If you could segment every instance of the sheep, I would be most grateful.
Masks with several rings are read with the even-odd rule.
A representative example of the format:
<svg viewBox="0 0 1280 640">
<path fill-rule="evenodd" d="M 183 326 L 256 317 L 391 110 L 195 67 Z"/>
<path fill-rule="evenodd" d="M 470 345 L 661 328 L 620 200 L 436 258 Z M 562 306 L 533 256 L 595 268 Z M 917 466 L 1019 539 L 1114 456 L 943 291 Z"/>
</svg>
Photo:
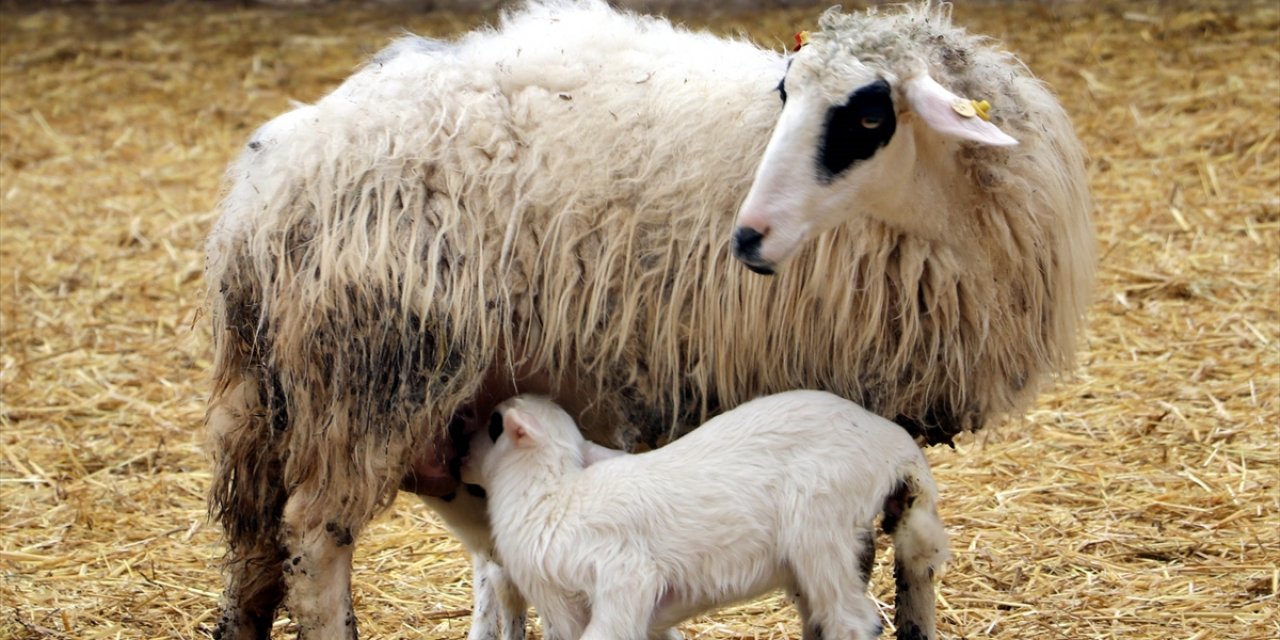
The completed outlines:
<svg viewBox="0 0 1280 640">
<path fill-rule="evenodd" d="M 230 168 L 220 216 L 207 241 L 206 277 L 214 356 L 207 425 L 214 468 L 208 505 L 228 544 L 219 637 L 266 637 L 282 601 L 304 637 L 356 637 L 356 619 L 350 603 L 351 553 L 361 529 L 403 489 L 434 497 L 457 491 L 458 444 L 501 400 L 521 392 L 546 393 L 574 414 L 588 439 L 622 449 L 658 445 L 755 396 L 799 388 L 827 390 L 899 423 L 926 445 L 1021 411 L 1051 374 L 1069 368 L 1093 270 L 1092 226 L 1082 151 L 1061 105 L 1010 55 L 952 25 L 944 8 L 921 6 L 868 14 L 824 13 L 811 44 L 791 56 L 611 9 L 602 0 L 549 0 L 505 15 L 499 25 L 447 42 L 406 40 L 360 69 L 331 94 L 264 124 Z M 891 103 L 897 133 L 868 158 L 814 180 L 822 107 L 864 86 L 872 71 L 882 80 L 880 109 Z M 909 85 L 930 90 L 925 74 L 954 95 L 990 101 L 990 123 L 1019 144 L 1001 147 L 956 136 L 915 114 Z M 796 171 L 794 193 L 780 177 Z"/>
<path fill-rule="evenodd" d="M 936 511 L 937 493 L 924 455 L 904 429 L 826 391 L 793 391 L 754 399 L 716 417 L 680 439 L 657 450 L 585 466 L 582 451 L 585 442 L 572 418 L 556 405 L 540 397 L 519 396 L 497 407 L 499 428 L 476 434 L 462 477 L 486 488 L 494 539 L 509 574 L 539 610 L 547 637 L 593 640 L 663 637 L 657 632 L 699 613 L 781 588 L 794 592 L 806 638 L 873 638 L 880 634 L 878 610 L 865 593 L 874 558 L 874 519 L 883 512 L 883 529 L 894 538 L 898 595 L 895 621 L 900 638 L 936 638 L 932 581 L 948 557 L 947 536 Z"/>
<path fill-rule="evenodd" d="M 462 490 L 451 492 L 443 496 L 420 496 L 424 503 L 441 517 L 448 529 L 461 541 L 472 557 L 473 569 L 473 602 L 468 640 L 524 640 L 528 605 L 523 595 L 510 579 L 498 560 L 489 523 L 484 489 L 475 484 L 464 484 Z M 581 453 L 584 466 L 623 455 L 620 451 L 600 446 L 584 439 Z M 679 640 L 679 635 L 670 635 L 667 640 Z"/>
<path fill-rule="evenodd" d="M 471 613 L 471 624 L 468 635 L 469 640 L 523 640 L 525 636 L 526 617 L 528 607 L 525 597 L 511 581 L 496 555 L 487 518 L 484 494 L 476 485 L 464 485 L 463 489 L 440 497 L 422 496 L 423 502 L 440 516 L 448 528 L 464 545 L 472 559 L 473 603 Z"/>
</svg>

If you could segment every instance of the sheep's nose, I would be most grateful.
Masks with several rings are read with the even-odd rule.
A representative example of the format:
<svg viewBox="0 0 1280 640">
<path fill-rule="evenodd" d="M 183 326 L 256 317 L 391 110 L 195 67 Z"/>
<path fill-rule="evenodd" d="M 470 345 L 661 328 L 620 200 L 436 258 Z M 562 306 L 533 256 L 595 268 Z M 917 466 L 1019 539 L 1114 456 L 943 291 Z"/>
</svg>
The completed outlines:
<svg viewBox="0 0 1280 640">
<path fill-rule="evenodd" d="M 764 275 L 772 275 L 774 271 L 771 265 L 760 257 L 760 251 L 763 240 L 769 233 L 768 227 L 763 232 L 751 227 L 743 226 L 737 228 L 732 237 L 732 253 L 751 270 Z"/>
<path fill-rule="evenodd" d="M 750 227 L 743 226 L 736 229 L 732 239 L 734 254 L 741 259 L 748 260 L 758 259 L 759 250 L 767 231 L 763 232 Z"/>
</svg>

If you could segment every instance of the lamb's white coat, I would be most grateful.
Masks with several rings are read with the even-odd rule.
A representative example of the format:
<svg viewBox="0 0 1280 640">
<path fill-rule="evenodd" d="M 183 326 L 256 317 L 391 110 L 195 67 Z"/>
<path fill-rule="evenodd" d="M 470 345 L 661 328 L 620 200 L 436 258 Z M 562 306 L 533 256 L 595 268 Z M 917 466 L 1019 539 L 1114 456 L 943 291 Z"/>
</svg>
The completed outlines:
<svg viewBox="0 0 1280 640">
<path fill-rule="evenodd" d="M 424 503 L 442 517 L 446 526 L 462 543 L 472 557 L 472 577 L 473 599 L 468 640 L 523 640 L 526 636 L 525 630 L 528 605 L 524 597 L 510 579 L 497 556 L 488 519 L 487 506 L 483 491 L 474 485 L 468 485 L 446 497 L 421 496 Z M 582 444 L 582 461 L 587 466 L 626 454 L 584 440 Z M 678 639 L 679 635 L 673 630 L 663 640 Z"/>
<path fill-rule="evenodd" d="M 583 465 L 583 439 L 573 419 L 558 406 L 542 398 L 519 396 L 499 406 L 504 430 L 495 443 L 486 432 L 477 435 L 463 476 L 486 487 L 496 546 L 512 579 L 536 606 L 552 637 L 600 640 L 641 639 L 703 611 L 781 588 L 796 592 L 808 637 L 869 639 L 879 632 L 877 611 L 865 593 L 873 523 L 895 491 L 908 486 L 912 498 L 893 536 L 902 578 L 920 593 L 927 587 L 928 603 L 916 600 L 908 618 L 899 617 L 899 626 L 914 624 L 922 639 L 934 637 L 931 578 L 948 556 L 946 536 L 936 512 L 936 492 L 924 455 L 902 428 L 846 400 L 820 391 L 794 391 L 754 400 L 713 419 L 686 436 L 658 450 Z"/>
</svg>

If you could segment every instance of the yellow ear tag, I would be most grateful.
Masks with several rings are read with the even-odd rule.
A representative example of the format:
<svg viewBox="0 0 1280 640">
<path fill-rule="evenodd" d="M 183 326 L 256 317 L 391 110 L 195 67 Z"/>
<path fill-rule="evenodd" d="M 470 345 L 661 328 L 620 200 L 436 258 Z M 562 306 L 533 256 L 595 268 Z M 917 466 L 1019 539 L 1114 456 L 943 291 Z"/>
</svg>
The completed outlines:
<svg viewBox="0 0 1280 640">
<path fill-rule="evenodd" d="M 963 117 L 968 118 L 974 117 L 977 113 L 974 102 L 971 100 L 967 100 L 962 98 L 958 98 L 952 102 L 952 109 L 958 114 Z"/>
<path fill-rule="evenodd" d="M 989 102 L 985 100 L 980 101 L 958 98 L 952 104 L 952 109 L 961 116 L 967 118 L 978 117 L 985 121 L 990 121 L 989 111 L 991 106 Z"/>
<path fill-rule="evenodd" d="M 989 102 L 985 100 L 973 101 L 973 106 L 977 116 L 985 121 L 990 121 L 989 111 L 991 106 Z"/>
</svg>

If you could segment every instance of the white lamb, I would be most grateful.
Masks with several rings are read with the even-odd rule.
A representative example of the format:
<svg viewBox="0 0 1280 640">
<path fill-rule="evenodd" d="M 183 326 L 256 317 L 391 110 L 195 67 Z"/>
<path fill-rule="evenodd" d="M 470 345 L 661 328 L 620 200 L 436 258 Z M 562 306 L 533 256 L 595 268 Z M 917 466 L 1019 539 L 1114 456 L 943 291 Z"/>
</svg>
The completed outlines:
<svg viewBox="0 0 1280 640">
<path fill-rule="evenodd" d="M 874 557 L 873 519 L 884 512 L 883 529 L 894 537 L 897 599 L 895 620 L 899 638 L 935 638 L 933 578 L 948 557 L 947 538 L 936 511 L 936 490 L 924 457 L 905 429 L 825 391 L 791 391 L 754 400 L 713 419 L 680 440 L 655 451 L 584 464 L 586 443 L 573 419 L 557 405 L 541 397 L 519 396 L 500 405 L 489 433 L 476 437 L 463 476 L 487 488 L 495 543 L 510 578 L 539 610 L 547 637 L 618 640 L 662 637 L 664 630 L 695 614 L 781 588 L 793 595 L 802 617 L 805 638 L 873 638 L 881 632 L 876 608 L 865 592 Z"/>
</svg>

